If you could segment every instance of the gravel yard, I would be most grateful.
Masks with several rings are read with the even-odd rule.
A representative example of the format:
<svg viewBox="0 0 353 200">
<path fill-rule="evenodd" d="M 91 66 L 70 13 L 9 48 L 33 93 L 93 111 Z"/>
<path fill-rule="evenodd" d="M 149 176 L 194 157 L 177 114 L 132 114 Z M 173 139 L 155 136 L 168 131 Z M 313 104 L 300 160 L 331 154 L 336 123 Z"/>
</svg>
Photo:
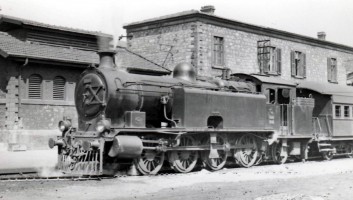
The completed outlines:
<svg viewBox="0 0 353 200">
<path fill-rule="evenodd" d="M 282 165 L 270 165 L 256 166 L 248 169 L 244 168 L 238 168 L 226 169 L 216 172 L 210 172 L 204 169 L 200 171 L 187 174 L 173 174 L 153 176 L 139 176 L 121 177 L 113 179 L 104 179 L 100 181 L 34 181 L 20 182 L 16 181 L 8 182 L 0 182 L 0 198 L 5 199 L 108 199 L 183 199 L 245 199 L 268 200 L 280 200 L 284 199 L 293 200 L 315 200 L 338 199 L 352 199 L 353 193 L 353 159 L 343 158 L 330 161 L 312 161 L 304 163 L 299 162 Z"/>
</svg>

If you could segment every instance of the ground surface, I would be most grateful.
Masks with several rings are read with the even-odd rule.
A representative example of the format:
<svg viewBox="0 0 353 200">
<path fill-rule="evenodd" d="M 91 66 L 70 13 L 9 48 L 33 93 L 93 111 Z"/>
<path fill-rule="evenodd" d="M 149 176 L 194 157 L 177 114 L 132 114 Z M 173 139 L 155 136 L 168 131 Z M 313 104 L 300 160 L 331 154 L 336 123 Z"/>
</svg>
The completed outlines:
<svg viewBox="0 0 353 200">
<path fill-rule="evenodd" d="M 56 148 L 52 150 L 38 150 L 24 151 L 14 152 L 4 151 L 0 151 L 0 174 L 6 173 L 17 172 L 30 172 L 37 171 L 43 168 L 55 167 L 57 160 L 57 150 Z"/>
<path fill-rule="evenodd" d="M 123 177 L 112 179 L 106 179 L 99 181 L 58 181 L 0 182 L 0 199 L 80 199 L 120 199 L 124 200 L 131 199 L 138 199 L 185 200 L 190 199 L 194 200 L 205 199 L 245 199 L 268 200 L 302 200 L 353 199 L 353 159 L 337 159 L 330 161 L 312 161 L 304 163 L 294 163 L 282 165 L 274 165 L 256 166 L 248 169 L 242 168 L 225 169 L 217 172 L 211 172 L 203 170 L 189 174 L 175 174 L 171 175 Z"/>
</svg>

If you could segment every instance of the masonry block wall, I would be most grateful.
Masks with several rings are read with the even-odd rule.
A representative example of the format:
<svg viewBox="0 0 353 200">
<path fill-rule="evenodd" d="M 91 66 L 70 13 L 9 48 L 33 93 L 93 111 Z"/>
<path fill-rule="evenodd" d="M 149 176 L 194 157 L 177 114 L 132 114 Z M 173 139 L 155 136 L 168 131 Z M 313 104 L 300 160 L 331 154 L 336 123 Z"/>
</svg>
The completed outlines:
<svg viewBox="0 0 353 200">
<path fill-rule="evenodd" d="M 0 131 L 3 130 L 4 130 L 5 126 L 5 116 L 6 108 L 4 103 L 0 103 Z M 1 135 L 0 137 L 0 142 L 1 140 Z"/>
<path fill-rule="evenodd" d="M 291 79 L 300 81 L 303 79 L 297 79 L 291 76 L 291 70 L 290 55 L 291 51 L 299 51 L 306 54 L 306 80 L 308 81 L 327 82 L 327 57 L 333 57 L 337 58 L 338 76 L 338 83 L 344 85 L 346 84 L 346 68 L 351 64 L 346 61 L 353 59 L 353 54 L 343 52 L 296 42 L 260 35 L 245 32 L 208 24 L 200 24 L 199 29 L 200 37 L 199 45 L 203 47 L 204 56 L 200 57 L 200 61 L 203 61 L 203 66 L 198 68 L 201 75 L 215 74 L 216 69 L 214 69 L 211 62 L 212 60 L 212 54 L 213 36 L 224 37 L 225 65 L 223 66 L 230 68 L 233 73 L 260 73 L 257 61 L 257 41 L 266 40 L 270 40 L 272 46 L 279 47 L 282 51 L 282 70 L 281 77 L 285 79 Z"/>
<path fill-rule="evenodd" d="M 74 89 L 78 78 L 83 69 L 76 69 L 54 66 L 35 64 L 31 64 L 23 69 L 21 85 L 21 95 L 20 116 L 23 129 L 31 130 L 42 129 L 57 129 L 58 122 L 63 119 L 64 116 L 73 119 L 73 125 L 77 125 L 77 114 L 74 102 Z M 29 77 L 33 74 L 38 74 L 43 78 L 42 87 L 42 99 L 39 100 L 35 99 L 29 99 L 28 94 L 28 83 Z M 66 80 L 65 91 L 65 96 L 64 100 L 53 100 L 53 81 L 56 76 L 62 77 Z"/>
<path fill-rule="evenodd" d="M 338 84 L 346 85 L 346 68 L 353 67 L 351 62 L 346 62 L 353 59 L 353 54 L 338 50 L 331 49 L 305 43 L 300 41 L 296 42 L 269 36 L 242 31 L 227 27 L 210 24 L 202 21 L 188 22 L 187 23 L 175 21 L 154 26 L 147 26 L 135 28 L 127 28 L 127 34 L 133 35 L 132 39 L 128 40 L 128 46 L 134 51 L 160 64 L 164 64 L 171 69 L 179 62 L 185 62 L 192 63 L 197 69 L 198 75 L 205 76 L 219 76 L 222 72 L 219 66 L 213 66 L 212 62 L 213 40 L 215 36 L 224 38 L 224 67 L 230 68 L 233 73 L 259 73 L 257 53 L 257 42 L 261 40 L 270 40 L 272 46 L 282 49 L 282 72 L 279 77 L 289 80 L 299 81 L 303 80 L 324 82 L 327 83 L 327 58 L 332 57 L 337 58 L 337 78 Z M 298 79 L 291 76 L 291 70 L 290 55 L 291 51 L 299 51 L 306 54 L 306 79 Z M 172 56 L 166 60 L 168 49 Z M 169 46 L 162 46 L 167 43 Z"/>
<path fill-rule="evenodd" d="M 19 121 L 18 112 L 18 103 L 19 99 L 18 98 L 19 94 L 18 85 L 18 80 L 16 77 L 12 76 L 9 79 L 8 84 L 6 88 L 7 91 L 6 96 L 6 103 L 5 120 L 6 118 L 5 125 L 6 129 L 18 129 L 20 125 Z"/>
<path fill-rule="evenodd" d="M 148 59 L 160 65 L 167 67 L 172 70 L 179 63 L 184 62 L 196 64 L 195 61 L 196 57 L 197 27 L 197 23 L 186 23 L 173 26 L 136 31 L 130 32 L 133 34 L 133 38 L 128 44 L 128 48 L 138 54 L 142 55 Z"/>
<path fill-rule="evenodd" d="M 49 137 L 54 137 L 59 134 L 57 126 L 59 121 L 65 116 L 71 118 L 74 126 L 77 126 L 77 114 L 74 102 L 74 90 L 76 82 L 83 69 L 79 68 L 71 68 L 53 65 L 31 63 L 21 68 L 21 81 L 19 81 L 19 69 L 22 63 L 11 62 L 7 60 L 0 58 L 0 70 L 4 73 L 0 73 L 0 143 L 11 143 L 25 144 L 28 149 L 39 149 L 48 148 L 46 144 Z M 42 99 L 30 99 L 28 95 L 28 83 L 29 77 L 33 74 L 38 74 L 43 78 L 42 85 Z M 64 78 L 66 82 L 65 87 L 65 99 L 61 100 L 53 100 L 53 81 L 56 76 L 60 76 Z"/>
</svg>

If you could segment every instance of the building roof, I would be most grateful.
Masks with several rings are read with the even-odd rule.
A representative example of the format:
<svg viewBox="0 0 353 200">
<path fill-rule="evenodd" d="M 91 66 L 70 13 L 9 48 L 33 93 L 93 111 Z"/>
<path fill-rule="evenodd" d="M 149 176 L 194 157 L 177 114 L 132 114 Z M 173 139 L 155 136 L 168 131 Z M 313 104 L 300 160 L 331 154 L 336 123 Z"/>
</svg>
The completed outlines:
<svg viewBox="0 0 353 200">
<path fill-rule="evenodd" d="M 154 24 L 156 27 L 160 27 L 164 23 L 174 22 L 179 20 L 182 24 L 183 23 L 194 21 L 203 21 L 209 23 L 247 32 L 283 39 L 291 41 L 304 43 L 308 44 L 337 50 L 337 49 L 345 52 L 353 53 L 353 47 L 318 39 L 277 29 L 261 26 L 250 24 L 227 18 L 222 17 L 212 14 L 205 13 L 197 10 L 190 10 L 172 14 L 140 21 L 127 24 L 122 27 L 128 29 L 136 29 L 147 26 L 151 29 Z"/>
<path fill-rule="evenodd" d="M 124 47 L 119 46 L 121 47 L 117 47 L 116 62 L 119 68 L 120 67 L 127 68 L 129 72 L 130 71 L 141 72 L 146 72 L 162 74 L 170 74 L 171 72 L 169 69 L 161 67 L 161 66 L 145 58 L 140 55 L 133 52 Z"/>
<path fill-rule="evenodd" d="M 83 64 L 81 65 L 90 64 L 99 64 L 99 58 L 98 54 L 94 51 L 89 51 L 72 48 L 48 45 L 22 41 L 4 32 L 0 32 L 0 55 L 6 58 L 8 57 L 27 58 L 39 60 L 48 60 L 54 62 L 62 62 L 76 64 Z M 160 66 L 137 54 L 122 47 L 118 48 L 118 56 L 119 62 L 121 66 L 130 70 L 137 71 L 141 73 L 145 72 L 150 73 L 164 74 L 168 74 L 171 72 L 169 70 L 165 69 Z"/>
<path fill-rule="evenodd" d="M 56 61 L 83 64 L 92 64 L 90 63 L 98 64 L 99 58 L 97 53 L 93 51 L 89 51 L 81 50 L 73 48 L 53 46 L 22 41 L 4 32 L 0 32 L 0 54 L 4 57 L 23 57 L 35 59 L 46 60 L 54 60 Z"/>
<path fill-rule="evenodd" d="M 17 26 L 27 25 L 31 26 L 44 28 L 48 29 L 59 30 L 67 32 L 83 34 L 95 36 L 112 37 L 111 35 L 99 32 L 94 31 L 90 31 L 79 29 L 66 27 L 53 25 L 43 23 L 25 19 L 15 17 L 11 16 L 4 15 L 0 15 L 0 24 L 5 22 Z M 1 29 L 0 29 L 0 31 L 5 31 Z"/>
</svg>

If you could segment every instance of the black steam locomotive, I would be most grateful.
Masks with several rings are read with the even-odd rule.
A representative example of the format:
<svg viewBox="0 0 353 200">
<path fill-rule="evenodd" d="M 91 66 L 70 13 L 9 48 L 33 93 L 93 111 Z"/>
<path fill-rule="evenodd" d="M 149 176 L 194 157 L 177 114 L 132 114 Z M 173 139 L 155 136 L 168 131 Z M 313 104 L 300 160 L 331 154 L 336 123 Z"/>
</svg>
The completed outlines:
<svg viewBox="0 0 353 200">
<path fill-rule="evenodd" d="M 313 88 L 311 84 L 299 84 L 278 78 L 256 75 L 239 74 L 225 75 L 223 79 L 205 78 L 197 78 L 195 71 L 190 65 L 184 63 L 176 66 L 173 72 L 173 77 L 165 77 L 131 74 L 114 66 L 114 51 L 100 52 L 100 64 L 98 68 L 92 67 L 84 71 L 77 84 L 75 94 L 75 102 L 79 118 L 77 128 L 72 127 L 70 119 L 65 119 L 58 124 L 63 136 L 49 140 L 49 147 L 58 146 L 58 166 L 62 171 L 88 175 L 98 175 L 112 173 L 125 163 L 134 167 L 142 174 L 156 174 L 163 167 L 168 166 L 178 172 L 186 173 L 193 170 L 200 160 L 209 170 L 219 170 L 229 161 L 244 167 L 250 167 L 265 161 L 284 163 L 288 156 L 300 159 L 307 159 L 309 150 L 319 152 L 328 159 L 337 154 L 352 155 L 353 128 L 352 121 L 352 99 L 349 95 L 352 91 L 346 88 L 347 95 L 339 98 L 332 93 L 324 93 Z M 349 120 L 342 119 L 347 115 L 345 106 L 349 107 Z M 339 120 L 337 113 L 338 105 L 342 107 Z M 342 125 L 351 128 L 345 131 Z"/>
</svg>

